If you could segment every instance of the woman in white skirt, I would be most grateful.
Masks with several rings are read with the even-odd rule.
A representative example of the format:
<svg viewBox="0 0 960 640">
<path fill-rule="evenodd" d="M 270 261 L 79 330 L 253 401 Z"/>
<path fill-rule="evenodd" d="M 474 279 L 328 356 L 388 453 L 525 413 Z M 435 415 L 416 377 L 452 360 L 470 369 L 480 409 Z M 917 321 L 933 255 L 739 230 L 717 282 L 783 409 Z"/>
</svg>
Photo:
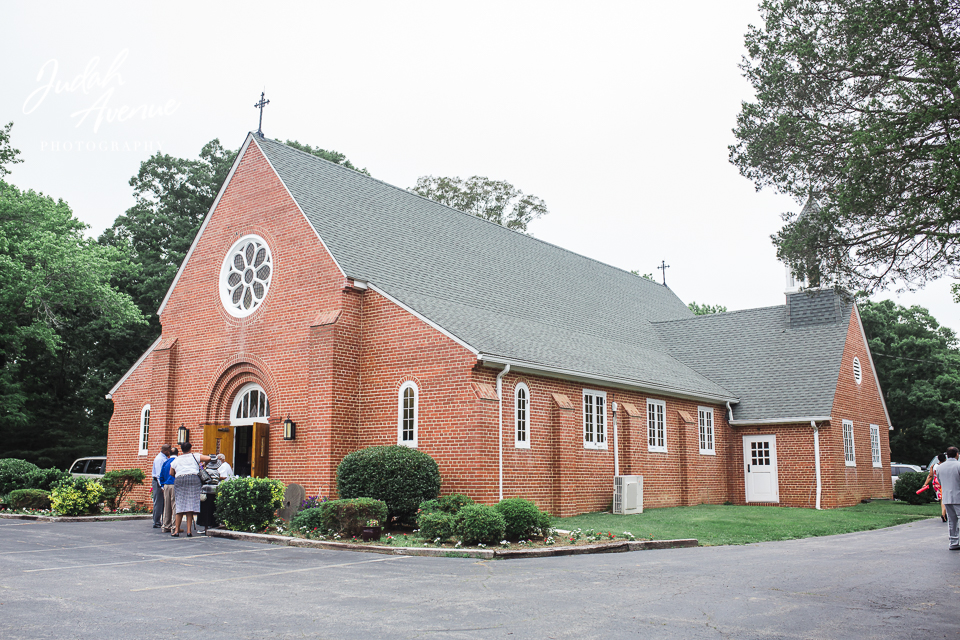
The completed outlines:
<svg viewBox="0 0 960 640">
<path fill-rule="evenodd" d="M 192 526 L 195 516 L 200 510 L 201 481 L 199 477 L 200 463 L 212 460 L 208 455 L 191 453 L 192 443 L 183 443 L 181 447 L 182 453 L 171 463 L 170 472 L 175 478 L 175 488 L 176 518 L 173 530 L 172 537 L 179 537 L 180 526 L 183 516 L 186 515 L 186 527 L 187 537 L 192 537 Z"/>
</svg>

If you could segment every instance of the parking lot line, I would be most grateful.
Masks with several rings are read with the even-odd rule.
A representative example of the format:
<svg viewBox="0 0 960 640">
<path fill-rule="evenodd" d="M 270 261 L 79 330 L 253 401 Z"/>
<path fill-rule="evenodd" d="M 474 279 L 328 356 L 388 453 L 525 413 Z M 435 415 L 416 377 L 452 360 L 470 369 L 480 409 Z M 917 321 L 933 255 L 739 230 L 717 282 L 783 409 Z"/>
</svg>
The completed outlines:
<svg viewBox="0 0 960 640">
<path fill-rule="evenodd" d="M 228 578 L 214 579 L 208 579 L 192 582 L 176 584 L 154 586 L 135 589 L 131 589 L 131 592 L 147 591 L 201 585 L 205 585 L 213 583 L 235 581 L 298 573 L 349 566 L 388 561 L 414 557 L 399 555 L 371 560 L 343 563 L 303 568 L 284 571 L 265 573 L 259 573 Z"/>
<path fill-rule="evenodd" d="M 182 560 L 216 556 L 267 551 L 281 550 L 282 547 L 267 547 L 263 549 L 256 549 L 188 555 L 184 556 L 178 556 L 162 555 L 147 559 L 132 561 L 115 562 L 80 565 L 63 567 L 53 567 L 38 569 L 23 570 L 24 573 L 28 573 L 99 567 L 155 562 L 167 560 Z"/>
<path fill-rule="evenodd" d="M 54 551 L 70 551 L 78 549 L 83 549 L 100 547 L 115 546 L 125 544 L 133 544 L 137 542 L 132 541 L 131 542 L 117 543 L 109 543 L 94 545 L 89 545 L 73 547 L 52 547 L 43 549 L 16 551 L 0 552 L 0 555 L 35 553 Z"/>
</svg>

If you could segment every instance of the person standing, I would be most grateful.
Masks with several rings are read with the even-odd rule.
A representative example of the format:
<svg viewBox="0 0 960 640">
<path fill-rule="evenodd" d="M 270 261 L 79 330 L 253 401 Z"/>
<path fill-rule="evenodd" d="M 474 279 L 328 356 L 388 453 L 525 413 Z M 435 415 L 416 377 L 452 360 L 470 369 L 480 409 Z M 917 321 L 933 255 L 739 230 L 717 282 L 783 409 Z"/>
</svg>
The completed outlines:
<svg viewBox="0 0 960 640">
<path fill-rule="evenodd" d="M 153 528 L 161 528 L 161 523 L 164 506 L 164 498 L 159 480 L 161 469 L 163 465 L 167 460 L 171 452 L 171 445 L 165 443 L 153 461 L 152 472 L 152 490 L 153 512 Z"/>
<path fill-rule="evenodd" d="M 178 456 L 170 465 L 171 474 L 175 476 L 175 490 L 176 516 L 172 536 L 179 537 L 179 532 L 182 519 L 186 515 L 186 527 L 187 537 L 192 537 L 192 532 L 194 517 L 200 510 L 201 481 L 199 477 L 200 463 L 210 461 L 211 457 L 207 455 L 191 453 L 192 444 L 187 442 L 182 444 L 182 455 Z"/>
<path fill-rule="evenodd" d="M 960 550 L 960 531 L 958 531 L 958 519 L 960 519 L 960 459 L 960 451 L 956 446 L 951 446 L 946 450 L 947 460 L 938 466 L 937 471 L 941 487 L 942 504 L 946 512 L 948 524 L 949 550 Z"/>
<path fill-rule="evenodd" d="M 170 466 L 179 454 L 178 448 L 174 447 L 169 458 L 162 464 L 159 480 L 163 494 L 163 514 L 161 532 L 172 532 L 173 520 L 175 512 L 175 501 L 174 486 L 175 478 L 170 473 Z"/>
</svg>

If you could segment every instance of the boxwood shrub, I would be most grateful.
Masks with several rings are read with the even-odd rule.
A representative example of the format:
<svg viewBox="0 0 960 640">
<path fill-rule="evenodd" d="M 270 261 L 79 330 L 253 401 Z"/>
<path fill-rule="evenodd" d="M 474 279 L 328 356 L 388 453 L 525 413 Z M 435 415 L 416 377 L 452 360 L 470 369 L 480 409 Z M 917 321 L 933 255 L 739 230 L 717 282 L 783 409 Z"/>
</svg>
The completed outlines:
<svg viewBox="0 0 960 640">
<path fill-rule="evenodd" d="M 375 520 L 383 527 L 386 523 L 388 510 L 386 504 L 382 501 L 369 498 L 354 498 L 328 501 L 315 508 L 307 509 L 298 513 L 292 520 L 290 526 L 291 530 L 307 533 L 316 530 L 323 533 L 331 531 L 346 536 L 359 536 L 369 521 Z"/>
<path fill-rule="evenodd" d="M 456 529 L 457 517 L 452 514 L 437 510 L 422 512 L 418 515 L 417 523 L 421 537 L 432 540 L 439 538 L 444 542 L 456 533 Z"/>
<path fill-rule="evenodd" d="M 475 504 L 463 507 L 458 513 L 457 520 L 456 532 L 464 544 L 471 545 L 480 543 L 487 544 L 495 544 L 500 542 L 504 536 L 506 523 L 502 514 L 494 508 L 486 505 Z"/>
<path fill-rule="evenodd" d="M 282 506 L 285 488 L 284 484 L 278 480 L 263 478 L 234 477 L 220 483 L 216 499 L 216 513 L 225 528 L 238 531 L 259 531 L 268 526 L 273 519 L 277 510 Z"/>
<path fill-rule="evenodd" d="M 40 489 L 21 489 L 10 492 L 7 499 L 10 505 L 16 509 L 50 509 L 51 505 L 51 492 Z"/>
<path fill-rule="evenodd" d="M 21 459 L 11 458 L 2 458 L 0 461 L 0 496 L 5 495 L 16 490 L 27 488 L 26 481 L 28 474 L 34 471 L 39 471 L 39 467 L 32 463 Z"/>
<path fill-rule="evenodd" d="M 921 494 L 917 495 L 916 491 L 921 488 L 925 481 L 927 476 L 927 472 L 906 472 L 898 476 L 897 481 L 894 486 L 894 496 L 896 499 L 916 505 L 926 504 L 936 500 L 936 496 L 932 486 Z"/>
<path fill-rule="evenodd" d="M 513 498 L 503 500 L 493 507 L 504 516 L 505 522 L 505 537 L 516 540 L 538 534 L 548 535 L 552 520 L 548 513 L 541 512 L 533 502 L 520 498 Z"/>
<path fill-rule="evenodd" d="M 72 477 L 68 472 L 53 468 L 38 468 L 28 472 L 24 478 L 24 489 L 38 489 L 46 491 L 52 491 L 53 487 L 63 480 Z"/>
<path fill-rule="evenodd" d="M 427 454 L 412 448 L 395 445 L 370 447 L 348 454 L 339 465 L 337 473 L 337 485 L 339 496 L 345 499 L 367 497 L 386 502 L 389 518 L 395 518 L 404 523 L 412 523 L 422 502 L 436 498 L 439 493 L 441 482 L 438 464 Z"/>
<path fill-rule="evenodd" d="M 420 513 L 427 512 L 443 512 L 456 515 L 461 508 L 467 505 L 475 504 L 475 501 L 463 494 L 458 494 L 454 493 L 421 503 L 419 510 Z"/>
</svg>

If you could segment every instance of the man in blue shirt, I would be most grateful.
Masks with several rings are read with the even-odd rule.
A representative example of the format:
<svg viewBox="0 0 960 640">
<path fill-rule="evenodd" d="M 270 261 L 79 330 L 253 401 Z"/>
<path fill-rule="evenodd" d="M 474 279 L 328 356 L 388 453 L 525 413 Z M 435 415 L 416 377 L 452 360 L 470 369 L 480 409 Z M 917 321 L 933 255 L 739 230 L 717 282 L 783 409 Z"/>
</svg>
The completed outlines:
<svg viewBox="0 0 960 640">
<path fill-rule="evenodd" d="M 161 528 L 161 522 L 162 514 L 164 507 L 164 499 L 161 487 L 159 483 L 159 477 L 162 465 L 166 462 L 171 452 L 171 445 L 164 444 L 153 462 L 152 471 L 152 489 L 153 511 L 153 528 Z"/>
<path fill-rule="evenodd" d="M 170 453 L 170 457 L 162 464 L 159 477 L 159 483 L 161 487 L 163 508 L 161 531 L 166 532 L 172 532 L 173 520 L 175 512 L 175 504 L 174 491 L 175 477 L 170 474 L 171 463 L 179 454 L 178 448 L 174 447 Z"/>
</svg>

